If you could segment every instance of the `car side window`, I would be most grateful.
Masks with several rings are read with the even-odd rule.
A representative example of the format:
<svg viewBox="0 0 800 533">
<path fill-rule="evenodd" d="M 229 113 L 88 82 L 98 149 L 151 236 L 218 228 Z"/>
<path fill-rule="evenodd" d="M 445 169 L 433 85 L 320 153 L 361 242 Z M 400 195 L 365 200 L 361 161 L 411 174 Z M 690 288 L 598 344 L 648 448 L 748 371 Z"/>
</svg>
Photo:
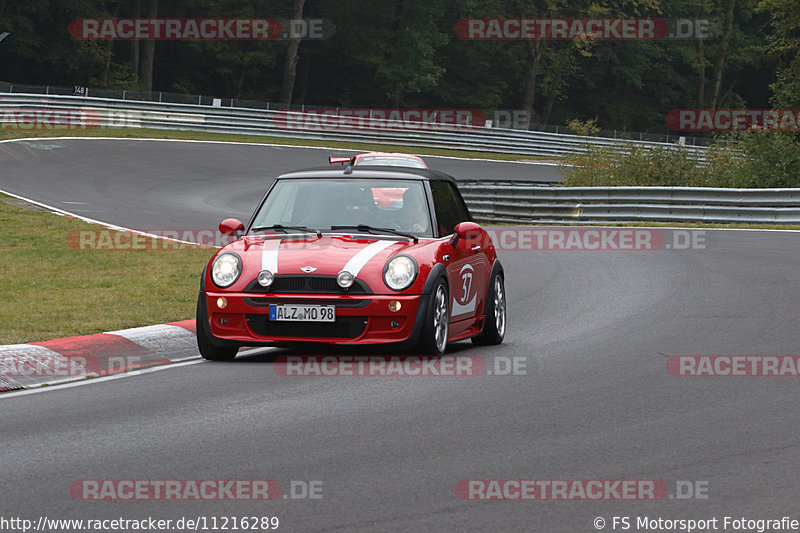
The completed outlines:
<svg viewBox="0 0 800 533">
<path fill-rule="evenodd" d="M 440 235 L 441 236 L 452 234 L 455 226 L 459 223 L 469 220 L 468 212 L 456 190 L 455 185 L 447 181 L 431 180 L 430 184 L 433 197 L 435 212 Z"/>
</svg>

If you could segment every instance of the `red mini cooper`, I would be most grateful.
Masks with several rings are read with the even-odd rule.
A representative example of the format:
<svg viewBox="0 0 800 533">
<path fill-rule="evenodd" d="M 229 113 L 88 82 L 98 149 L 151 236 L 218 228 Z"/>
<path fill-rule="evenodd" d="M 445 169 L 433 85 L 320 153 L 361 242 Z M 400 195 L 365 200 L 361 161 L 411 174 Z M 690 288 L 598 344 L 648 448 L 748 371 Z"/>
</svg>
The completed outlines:
<svg viewBox="0 0 800 533">
<path fill-rule="evenodd" d="M 197 341 L 202 357 L 214 360 L 233 360 L 240 346 L 275 346 L 308 343 L 339 344 L 390 344 L 422 354 L 443 354 L 448 342 L 470 338 L 475 344 L 500 344 L 507 326 L 504 272 L 489 235 L 473 221 L 453 178 L 438 171 L 418 168 L 359 164 L 342 168 L 298 171 L 277 177 L 246 226 L 233 218 L 220 223 L 220 232 L 241 237 L 215 253 L 203 273 L 197 308 Z"/>
</svg>

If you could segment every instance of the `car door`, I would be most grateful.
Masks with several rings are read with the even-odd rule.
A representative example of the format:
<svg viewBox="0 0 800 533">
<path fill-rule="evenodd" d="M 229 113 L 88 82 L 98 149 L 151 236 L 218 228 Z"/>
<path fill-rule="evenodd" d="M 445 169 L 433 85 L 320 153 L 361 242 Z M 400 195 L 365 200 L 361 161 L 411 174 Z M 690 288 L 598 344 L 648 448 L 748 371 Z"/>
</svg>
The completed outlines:
<svg viewBox="0 0 800 533">
<path fill-rule="evenodd" d="M 483 313 L 491 266 L 483 248 L 485 241 L 485 232 L 481 231 L 462 239 L 458 239 L 455 246 L 451 246 L 450 260 L 445 264 L 450 290 L 450 307 L 451 337 L 456 337 L 471 327 L 476 316 Z M 470 220 L 469 213 L 454 184 L 444 180 L 432 180 L 430 183 L 439 236 L 452 235 L 457 224 Z"/>
</svg>

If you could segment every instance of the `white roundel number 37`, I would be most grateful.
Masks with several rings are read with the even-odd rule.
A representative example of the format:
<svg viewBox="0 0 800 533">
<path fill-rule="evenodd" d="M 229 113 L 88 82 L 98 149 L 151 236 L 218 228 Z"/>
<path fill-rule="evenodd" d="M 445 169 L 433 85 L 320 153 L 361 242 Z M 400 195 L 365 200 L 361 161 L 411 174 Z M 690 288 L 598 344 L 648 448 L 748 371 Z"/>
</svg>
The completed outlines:
<svg viewBox="0 0 800 533">
<path fill-rule="evenodd" d="M 468 301 L 472 282 L 473 273 L 471 268 L 467 271 L 462 270 L 461 274 L 462 276 L 462 286 L 463 292 L 460 301 L 463 305 Z"/>
<path fill-rule="evenodd" d="M 474 312 L 476 301 L 476 293 L 471 298 L 474 269 L 471 265 L 467 264 L 461 268 L 459 273 L 461 277 L 461 293 L 457 298 L 455 293 L 460 292 L 454 289 L 452 309 L 452 316 L 458 316 Z"/>
</svg>

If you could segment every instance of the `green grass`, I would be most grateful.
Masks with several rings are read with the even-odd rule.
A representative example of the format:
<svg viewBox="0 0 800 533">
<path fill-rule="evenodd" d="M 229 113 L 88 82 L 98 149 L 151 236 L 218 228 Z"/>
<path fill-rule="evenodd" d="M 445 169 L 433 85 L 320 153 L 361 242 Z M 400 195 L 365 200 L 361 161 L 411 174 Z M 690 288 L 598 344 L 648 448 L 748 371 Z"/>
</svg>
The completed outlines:
<svg viewBox="0 0 800 533">
<path fill-rule="evenodd" d="M 158 249 L 136 250 L 79 250 L 76 243 L 68 244 L 69 232 L 106 229 L 73 219 L 9 204 L 5 197 L 0 202 L 0 247 L 0 270 L 3 274 L 0 302 L 0 344 L 24 343 L 187 319 L 193 317 L 201 272 L 213 252 L 211 248 L 174 244 Z"/>
<path fill-rule="evenodd" d="M 23 138 L 46 137 L 107 137 L 130 138 L 148 138 L 217 141 L 268 144 L 293 145 L 298 146 L 338 148 L 344 150 L 380 151 L 407 153 L 418 155 L 462 157 L 510 161 L 531 161 L 553 159 L 535 156 L 449 149 L 439 149 L 409 146 L 345 141 L 323 141 L 295 138 L 275 137 L 255 135 L 225 134 L 175 130 L 128 128 L 98 128 L 85 130 L 75 129 L 26 130 L 22 129 L 0 128 L 0 140 Z"/>
</svg>

